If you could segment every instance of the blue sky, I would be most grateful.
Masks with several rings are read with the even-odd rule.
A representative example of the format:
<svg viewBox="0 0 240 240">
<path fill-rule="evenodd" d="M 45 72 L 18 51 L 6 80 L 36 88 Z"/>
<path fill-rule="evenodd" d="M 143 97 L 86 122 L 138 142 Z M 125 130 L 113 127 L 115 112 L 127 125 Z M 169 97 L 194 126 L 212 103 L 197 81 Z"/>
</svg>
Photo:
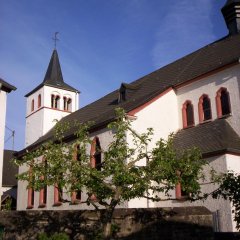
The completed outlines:
<svg viewBox="0 0 240 240">
<path fill-rule="evenodd" d="M 25 115 L 26 109 L 24 95 L 42 82 L 54 47 L 52 39 L 55 31 L 59 32 L 57 48 L 65 82 L 80 90 L 80 108 L 119 87 L 121 82 L 130 82 L 155 70 L 228 34 L 228 32 L 220 10 L 227 0 L 108 0 L 27 0 L 0 0 L 0 77 L 17 87 L 17 91 L 8 94 L 6 127 L 16 131 L 15 142 L 15 151 L 24 148 L 25 126 Z M 7 129 L 4 137 L 6 141 L 5 148 L 12 149 L 12 140 L 7 140 L 11 134 Z"/>
</svg>

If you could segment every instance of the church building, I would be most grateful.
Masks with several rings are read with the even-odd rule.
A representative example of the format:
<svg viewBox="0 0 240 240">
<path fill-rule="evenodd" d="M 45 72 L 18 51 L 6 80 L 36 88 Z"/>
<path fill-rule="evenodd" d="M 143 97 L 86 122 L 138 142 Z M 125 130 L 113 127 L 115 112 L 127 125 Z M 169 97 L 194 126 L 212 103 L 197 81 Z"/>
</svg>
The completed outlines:
<svg viewBox="0 0 240 240">
<path fill-rule="evenodd" d="M 174 142 L 176 149 L 187 149 L 195 146 L 200 148 L 204 157 L 217 172 L 226 172 L 230 170 L 240 173 L 240 44 L 240 17 L 238 13 L 240 9 L 240 0 L 228 0 L 221 10 L 229 30 L 228 35 L 184 57 L 130 83 L 120 83 L 119 88 L 85 107 L 78 109 L 78 97 L 79 91 L 64 82 L 59 62 L 57 51 L 54 50 L 43 82 L 36 88 L 26 95 L 27 101 L 26 132 L 26 148 L 17 153 L 20 158 L 27 151 L 34 150 L 53 136 L 54 118 L 62 122 L 72 122 L 76 120 L 82 123 L 93 121 L 90 131 L 94 144 L 101 148 L 104 153 L 113 137 L 113 133 L 106 126 L 115 119 L 115 109 L 121 107 L 133 119 L 132 126 L 139 133 L 145 132 L 151 126 L 154 130 L 154 142 L 161 138 L 166 139 L 170 133 L 175 132 Z M 142 199 L 133 199 L 126 203 L 126 208 L 169 207 L 203 205 L 215 214 L 215 231 L 236 231 L 232 210 L 230 202 L 222 199 L 214 200 L 209 198 L 204 202 L 199 201 L 192 203 L 185 201 L 180 186 L 177 186 L 173 194 L 176 200 L 171 200 L 157 203 Z M 80 199 L 79 204 L 72 204 L 60 202 L 58 190 L 53 186 L 38 192 L 26 188 L 27 183 L 19 181 L 17 210 L 24 210 L 30 209 L 39 210 L 88 209 L 88 205 L 80 203 L 87 196 L 74 196 Z M 95 154 L 96 149 L 88 148 L 94 156 L 95 166 L 101 157 Z M 214 186 L 207 186 L 202 189 L 205 193 L 214 190 Z M 20 173 L 26 171 L 26 167 L 20 167 Z M 68 132 L 69 138 L 73 136 L 74 132 Z M 126 140 L 131 144 L 128 134 Z"/>
</svg>

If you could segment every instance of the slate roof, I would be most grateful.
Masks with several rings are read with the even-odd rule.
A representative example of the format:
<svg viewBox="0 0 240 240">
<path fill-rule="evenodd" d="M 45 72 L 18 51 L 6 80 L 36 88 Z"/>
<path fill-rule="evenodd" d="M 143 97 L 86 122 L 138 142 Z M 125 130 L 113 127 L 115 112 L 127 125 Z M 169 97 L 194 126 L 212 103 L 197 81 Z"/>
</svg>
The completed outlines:
<svg viewBox="0 0 240 240">
<path fill-rule="evenodd" d="M 119 102 L 119 89 L 112 92 L 92 103 L 65 117 L 60 121 L 63 122 L 67 121 L 72 122 L 75 120 L 82 122 L 93 121 L 95 122 L 93 128 L 95 128 L 105 124 L 111 121 L 115 118 L 115 108 L 120 107 L 124 108 L 126 112 L 128 112 L 144 104 L 171 87 L 176 87 L 183 83 L 185 83 L 210 72 L 230 64 L 238 63 L 240 55 L 240 34 L 228 36 L 204 47 L 182 58 L 143 77 L 131 83 L 131 96 L 124 101 Z M 53 130 L 51 130 L 30 146 L 27 149 L 32 149 L 53 136 Z M 73 132 L 73 130 L 66 134 L 70 136 Z M 25 151 L 23 150 L 20 155 Z"/>
<path fill-rule="evenodd" d="M 3 163 L 3 167 L 2 182 L 2 186 L 5 187 L 12 187 L 17 185 L 17 182 L 16 175 L 18 172 L 18 167 L 14 165 L 13 164 L 11 161 L 14 156 L 14 153 L 16 153 L 16 151 L 6 150 L 4 150 Z"/>
<path fill-rule="evenodd" d="M 49 86 L 66 90 L 75 92 L 79 92 L 78 90 L 65 83 L 63 78 L 60 64 L 57 51 L 58 50 L 54 49 L 44 78 L 43 82 L 35 88 L 32 91 L 25 95 L 25 97 L 27 97 L 38 90 L 39 89 L 43 86 Z"/>
<path fill-rule="evenodd" d="M 233 129 L 229 124 L 226 119 L 217 119 L 213 121 L 201 124 L 197 126 L 185 129 L 178 131 L 174 138 L 174 147 L 180 151 L 183 149 L 190 149 L 194 147 L 199 147 L 203 155 L 215 154 L 225 152 L 229 152 L 240 153 L 240 137 Z"/>
<path fill-rule="evenodd" d="M 13 90 L 16 90 L 16 87 L 8 83 L 2 79 L 0 77 L 0 86 L 1 84 L 0 90 L 2 90 L 9 93 L 10 92 Z"/>
</svg>

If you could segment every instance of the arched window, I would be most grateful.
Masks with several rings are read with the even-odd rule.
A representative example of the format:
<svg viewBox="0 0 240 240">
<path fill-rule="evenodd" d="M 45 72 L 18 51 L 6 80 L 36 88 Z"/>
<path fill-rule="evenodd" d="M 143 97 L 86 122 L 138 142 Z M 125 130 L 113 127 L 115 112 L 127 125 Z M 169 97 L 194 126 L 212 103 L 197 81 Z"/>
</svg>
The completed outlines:
<svg viewBox="0 0 240 240">
<path fill-rule="evenodd" d="M 60 206 L 62 203 L 62 196 L 63 192 L 61 187 L 57 184 L 55 184 L 54 189 L 54 202 L 53 206 Z"/>
<path fill-rule="evenodd" d="M 194 126 L 194 115 L 193 106 L 191 102 L 192 101 L 187 100 L 183 105 L 182 110 L 183 126 L 185 128 L 187 127 Z"/>
<path fill-rule="evenodd" d="M 65 97 L 63 98 L 64 102 L 64 110 L 67 111 L 72 111 L 72 99 L 70 98 Z"/>
<path fill-rule="evenodd" d="M 32 209 L 34 206 L 34 192 L 33 188 L 28 188 L 28 196 L 27 209 Z M 29 172 L 30 178 L 32 175 L 32 169 L 30 166 Z"/>
<path fill-rule="evenodd" d="M 43 187 L 39 192 L 39 208 L 44 208 L 46 206 L 47 200 L 47 186 Z M 47 161 L 43 159 L 43 163 L 46 171 L 47 168 Z M 45 176 L 42 176 L 41 179 L 44 180 L 44 177 L 47 177 Z"/>
<path fill-rule="evenodd" d="M 68 111 L 72 111 L 72 100 L 70 97 L 67 101 L 67 109 Z"/>
<path fill-rule="evenodd" d="M 101 171 L 102 164 L 101 155 L 101 149 L 100 142 L 98 137 L 95 137 L 93 140 L 91 147 L 91 153 L 90 151 L 91 159 L 91 165 L 92 167 L 98 169 L 96 170 Z"/>
<path fill-rule="evenodd" d="M 31 110 L 33 113 L 34 109 L 34 99 L 32 99 L 31 106 Z"/>
<path fill-rule="evenodd" d="M 33 188 L 29 188 L 28 191 L 28 200 L 27 209 L 32 209 L 34 206 L 34 192 Z"/>
<path fill-rule="evenodd" d="M 52 94 L 51 97 L 51 108 L 54 108 L 55 104 L 55 95 Z"/>
<path fill-rule="evenodd" d="M 63 97 L 64 107 L 63 109 L 66 111 L 67 109 L 67 97 Z"/>
<path fill-rule="evenodd" d="M 176 171 L 178 172 L 176 173 L 179 178 L 179 182 L 176 184 L 175 193 L 176 199 L 181 200 L 188 198 L 189 194 L 185 191 L 182 189 L 180 181 L 181 179 L 181 173 L 180 171 Z"/>
<path fill-rule="evenodd" d="M 51 98 L 51 107 L 55 109 L 59 109 L 60 107 L 60 96 L 56 95 L 53 95 L 52 93 Z"/>
<path fill-rule="evenodd" d="M 204 95 L 201 96 L 199 100 L 198 106 L 199 110 L 199 121 L 200 123 L 204 121 L 206 121 L 212 119 L 211 106 L 211 102 L 208 96 L 204 94 Z"/>
<path fill-rule="evenodd" d="M 60 107 L 60 96 L 56 96 L 55 99 L 55 104 L 54 108 L 59 109 Z"/>
<path fill-rule="evenodd" d="M 81 202 L 81 189 L 79 189 L 73 192 L 72 193 L 71 200 L 72 204 L 77 204 Z M 75 147 L 74 160 L 79 162 L 81 165 L 81 158 L 80 145 L 76 145 Z M 82 176 L 78 176 L 77 179 L 78 179 Z"/>
<path fill-rule="evenodd" d="M 217 93 L 216 97 L 217 113 L 218 117 L 221 117 L 230 114 L 231 112 L 230 98 L 229 93 L 226 88 L 220 88 Z"/>
<path fill-rule="evenodd" d="M 38 97 L 38 108 L 42 107 L 41 106 L 41 94 L 39 94 Z"/>
</svg>

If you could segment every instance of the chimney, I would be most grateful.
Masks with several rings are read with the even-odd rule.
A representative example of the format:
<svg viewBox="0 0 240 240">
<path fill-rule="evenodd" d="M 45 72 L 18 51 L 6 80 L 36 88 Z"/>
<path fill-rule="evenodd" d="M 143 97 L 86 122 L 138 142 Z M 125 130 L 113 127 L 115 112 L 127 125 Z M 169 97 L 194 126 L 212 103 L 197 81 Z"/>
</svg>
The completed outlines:
<svg viewBox="0 0 240 240">
<path fill-rule="evenodd" d="M 224 17 L 225 21 L 229 31 L 229 35 L 231 35 L 238 34 L 240 31 L 240 0 L 227 0 L 226 4 L 224 5 L 222 9 L 222 13 Z"/>
</svg>

